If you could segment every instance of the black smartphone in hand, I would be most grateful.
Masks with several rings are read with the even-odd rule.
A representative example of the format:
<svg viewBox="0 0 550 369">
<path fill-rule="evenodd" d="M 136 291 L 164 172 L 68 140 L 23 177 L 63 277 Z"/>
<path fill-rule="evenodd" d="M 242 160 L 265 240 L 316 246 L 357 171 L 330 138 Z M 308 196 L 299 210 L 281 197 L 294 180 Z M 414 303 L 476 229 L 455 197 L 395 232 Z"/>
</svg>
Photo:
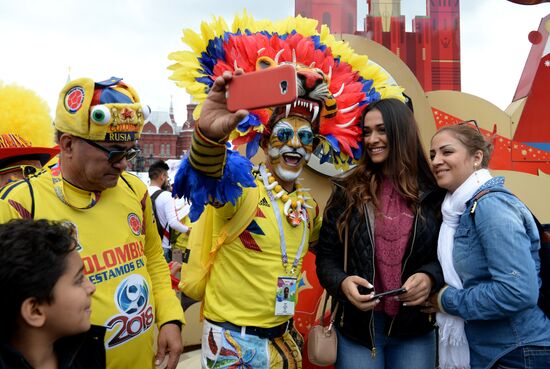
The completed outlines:
<svg viewBox="0 0 550 369">
<path fill-rule="evenodd" d="M 408 291 L 404 288 L 400 288 L 398 289 L 385 291 L 380 293 L 375 294 L 372 298 L 373 299 L 377 299 L 382 297 L 395 296 L 403 294 L 407 292 Z"/>
<path fill-rule="evenodd" d="M 369 294 L 374 291 L 373 290 L 372 288 L 368 288 L 361 285 L 358 285 L 357 287 L 358 291 L 361 295 L 365 295 Z"/>
</svg>

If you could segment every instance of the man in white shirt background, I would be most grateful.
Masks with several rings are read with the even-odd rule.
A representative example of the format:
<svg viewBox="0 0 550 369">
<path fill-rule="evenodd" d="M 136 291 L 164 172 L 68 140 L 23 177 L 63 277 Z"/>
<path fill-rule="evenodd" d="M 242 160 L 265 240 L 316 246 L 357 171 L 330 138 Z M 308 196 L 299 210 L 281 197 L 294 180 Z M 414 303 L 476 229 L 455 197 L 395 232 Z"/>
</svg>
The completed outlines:
<svg viewBox="0 0 550 369">
<path fill-rule="evenodd" d="M 189 234 L 190 228 L 180 222 L 177 213 L 175 200 L 172 196 L 169 175 L 169 167 L 164 161 L 160 160 L 151 165 L 148 172 L 150 180 L 150 184 L 148 191 L 153 203 L 153 207 L 155 211 L 155 216 L 157 223 L 157 227 L 162 240 L 162 245 L 165 257 L 167 262 L 171 262 L 170 228 L 184 234 Z"/>
</svg>

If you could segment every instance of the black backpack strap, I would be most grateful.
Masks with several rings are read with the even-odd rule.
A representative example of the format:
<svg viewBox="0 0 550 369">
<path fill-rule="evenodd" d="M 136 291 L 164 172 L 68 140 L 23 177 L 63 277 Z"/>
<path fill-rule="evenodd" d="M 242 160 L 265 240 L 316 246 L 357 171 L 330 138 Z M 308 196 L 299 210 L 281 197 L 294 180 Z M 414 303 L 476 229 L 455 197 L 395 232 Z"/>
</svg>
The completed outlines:
<svg viewBox="0 0 550 369">
<path fill-rule="evenodd" d="M 28 185 L 31 198 L 31 219 L 34 219 L 35 212 L 35 208 L 34 193 L 32 186 L 30 183 L 30 179 L 26 178 L 24 179 L 27 184 Z"/>
<path fill-rule="evenodd" d="M 480 198 L 489 193 L 494 192 L 502 192 L 510 195 L 516 197 L 514 194 L 506 190 L 502 189 L 487 189 L 480 191 L 472 200 L 472 205 L 470 209 L 470 215 L 475 219 L 474 215 L 477 207 L 477 204 Z"/>
<path fill-rule="evenodd" d="M 509 191 L 496 189 L 486 189 L 481 191 L 473 198 L 473 202 L 470 211 L 470 215 L 474 216 L 477 205 L 478 200 L 485 195 L 491 192 L 502 192 L 510 195 L 517 198 L 517 196 Z M 538 219 L 528 207 L 524 204 L 527 208 L 531 214 L 537 226 L 538 231 L 540 232 L 541 243 L 550 243 L 550 233 L 546 232 L 544 228 Z M 475 217 L 472 218 L 475 220 Z"/>
<path fill-rule="evenodd" d="M 125 183 L 132 191 L 132 192 L 136 193 L 136 192 L 129 182 L 124 176 L 125 175 L 121 175 L 120 177 Z"/>
<path fill-rule="evenodd" d="M 155 202 L 158 197 L 164 190 L 160 189 L 156 191 L 151 195 L 151 198 L 154 216 L 157 224 L 157 229 L 159 234 L 162 240 L 163 236 L 165 227 L 163 227 L 160 223 Z"/>
</svg>

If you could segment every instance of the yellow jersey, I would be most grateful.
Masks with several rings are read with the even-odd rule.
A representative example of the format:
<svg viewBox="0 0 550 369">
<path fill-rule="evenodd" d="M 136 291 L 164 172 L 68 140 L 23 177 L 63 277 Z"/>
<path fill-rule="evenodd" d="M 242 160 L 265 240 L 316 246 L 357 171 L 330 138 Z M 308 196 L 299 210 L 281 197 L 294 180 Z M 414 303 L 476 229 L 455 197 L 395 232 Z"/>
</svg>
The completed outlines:
<svg viewBox="0 0 550 369">
<path fill-rule="evenodd" d="M 289 320 L 290 316 L 275 315 L 275 304 L 277 296 L 277 283 L 279 277 L 289 276 L 289 271 L 298 251 L 305 231 L 304 246 L 300 255 L 295 277 L 299 279 L 303 257 L 308 250 L 309 243 L 315 242 L 318 238 L 321 221 L 317 204 L 312 198 L 306 201 L 312 207 L 307 211 L 308 219 L 295 227 L 288 222 L 284 214 L 284 203 L 280 200 L 271 202 L 266 189 L 262 183 L 261 178 L 256 178 L 256 184 L 260 190 L 257 213 L 253 220 L 243 232 L 231 242 L 223 245 L 219 250 L 213 263 L 206 287 L 204 301 L 204 316 L 211 320 L 221 322 L 227 321 L 240 326 L 274 327 Z M 248 195 L 250 188 L 243 188 L 243 194 L 233 207 L 230 202 L 215 210 L 213 239 L 217 239 L 219 231 L 224 223 L 236 213 L 244 197 Z M 272 206 L 278 206 L 282 219 L 282 230 L 285 238 L 288 258 L 288 268 L 283 268 L 278 222 Z M 296 193 L 289 193 L 291 199 L 296 197 Z M 306 192 L 301 192 L 305 197 L 312 197 Z"/>
</svg>

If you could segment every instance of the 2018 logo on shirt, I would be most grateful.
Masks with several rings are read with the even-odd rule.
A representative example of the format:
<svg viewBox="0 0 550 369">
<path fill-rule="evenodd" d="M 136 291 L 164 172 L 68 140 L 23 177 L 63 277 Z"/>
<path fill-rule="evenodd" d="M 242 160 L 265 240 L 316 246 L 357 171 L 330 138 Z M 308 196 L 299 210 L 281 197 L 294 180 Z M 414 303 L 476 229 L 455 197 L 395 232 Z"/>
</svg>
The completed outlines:
<svg viewBox="0 0 550 369">
<path fill-rule="evenodd" d="M 141 230 L 142 226 L 140 218 L 134 213 L 130 213 L 127 218 L 128 220 L 128 224 L 130 229 L 134 235 L 138 236 L 141 234 Z"/>
<path fill-rule="evenodd" d="M 150 294 L 149 288 L 145 279 L 140 274 L 135 274 L 124 279 L 117 288 L 115 294 L 115 302 L 121 314 L 114 316 L 107 321 L 105 325 L 109 331 L 118 327 L 118 329 L 111 337 L 107 344 L 107 348 L 112 348 L 134 338 L 147 330 L 153 325 L 154 319 L 153 309 L 149 302 Z"/>
</svg>

